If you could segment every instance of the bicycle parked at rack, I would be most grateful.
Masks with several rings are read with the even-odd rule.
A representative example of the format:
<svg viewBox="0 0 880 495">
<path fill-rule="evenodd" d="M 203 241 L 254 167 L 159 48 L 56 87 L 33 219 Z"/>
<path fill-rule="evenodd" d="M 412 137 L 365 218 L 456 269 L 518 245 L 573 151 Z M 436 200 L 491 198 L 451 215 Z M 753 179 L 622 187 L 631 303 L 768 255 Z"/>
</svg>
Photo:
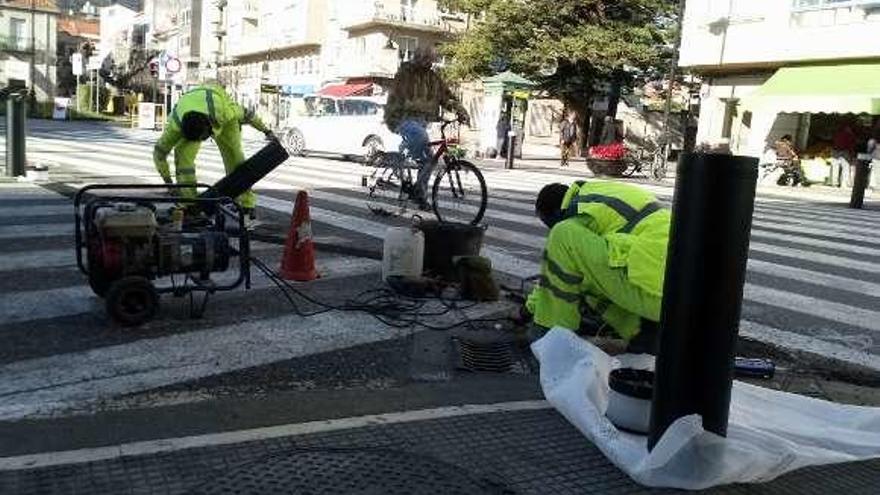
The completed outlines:
<svg viewBox="0 0 880 495">
<path fill-rule="evenodd" d="M 627 167 L 621 174 L 625 177 L 631 177 L 637 174 L 641 174 L 656 180 L 662 180 L 666 178 L 667 172 L 667 156 L 666 147 L 660 144 L 648 141 L 646 146 L 635 147 L 627 149 L 625 160 Z"/>
<path fill-rule="evenodd" d="M 460 222 L 476 225 L 482 220 L 487 206 L 488 192 L 484 177 L 475 165 L 456 156 L 451 146 L 458 145 L 458 140 L 446 138 L 446 128 L 457 120 L 442 122 L 440 140 L 429 142 L 430 146 L 436 147 L 431 164 L 434 168 L 427 184 L 433 184 L 429 201 L 427 205 L 441 222 Z M 404 153 L 390 152 L 377 152 L 366 165 L 374 167 L 372 174 L 363 176 L 362 184 L 368 191 L 367 207 L 376 215 L 403 215 L 411 203 L 418 206 L 420 195 L 417 179 L 420 167 L 430 165 L 419 163 Z"/>
</svg>

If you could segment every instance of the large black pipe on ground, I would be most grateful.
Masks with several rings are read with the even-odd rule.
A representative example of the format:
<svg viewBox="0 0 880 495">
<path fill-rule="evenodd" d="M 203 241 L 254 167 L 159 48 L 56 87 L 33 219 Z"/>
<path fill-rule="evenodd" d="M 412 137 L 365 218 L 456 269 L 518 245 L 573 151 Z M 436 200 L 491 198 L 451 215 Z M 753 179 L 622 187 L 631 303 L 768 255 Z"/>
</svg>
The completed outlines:
<svg viewBox="0 0 880 495">
<path fill-rule="evenodd" d="M 231 173 L 227 175 L 199 196 L 206 198 L 216 198 L 221 197 L 236 198 L 251 188 L 259 181 L 288 159 L 289 155 L 285 148 L 277 141 L 273 139 L 263 148 L 238 167 Z"/>
<path fill-rule="evenodd" d="M 719 154 L 684 153 L 679 162 L 676 183 L 661 319 L 661 335 L 657 360 L 648 448 L 653 449 L 668 427 L 679 418 L 693 414 L 702 415 L 704 429 L 725 436 L 727 429 L 735 353 L 742 302 L 757 177 L 757 159 Z"/>
</svg>

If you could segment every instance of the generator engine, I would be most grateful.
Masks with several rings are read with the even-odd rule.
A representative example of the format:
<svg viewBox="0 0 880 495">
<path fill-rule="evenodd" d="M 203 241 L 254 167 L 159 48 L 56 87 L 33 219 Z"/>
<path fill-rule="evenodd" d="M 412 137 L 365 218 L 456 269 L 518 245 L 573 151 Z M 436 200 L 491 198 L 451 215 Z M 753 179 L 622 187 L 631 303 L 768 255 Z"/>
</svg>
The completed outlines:
<svg viewBox="0 0 880 495">
<path fill-rule="evenodd" d="M 126 276 L 139 275 L 149 279 L 176 274 L 198 274 L 203 279 L 213 272 L 221 272 L 228 269 L 230 262 L 229 238 L 226 233 L 208 229 L 197 231 L 184 231 L 172 221 L 160 224 L 155 209 L 135 203 L 114 203 L 98 206 L 94 213 L 94 231 L 97 235 L 93 237 L 90 252 L 97 255 L 92 267 L 100 272 L 101 282 L 109 282 Z"/>
<path fill-rule="evenodd" d="M 138 325 L 152 318 L 158 306 L 158 293 L 167 292 L 178 296 L 198 291 L 207 295 L 217 290 L 225 290 L 238 285 L 247 278 L 247 270 L 241 270 L 238 282 L 230 286 L 217 286 L 210 278 L 212 273 L 227 271 L 231 265 L 231 258 L 241 253 L 242 239 L 246 243 L 247 234 L 239 231 L 236 246 L 226 228 L 230 215 L 218 209 L 212 214 L 197 213 L 190 218 L 185 217 L 183 206 L 159 202 L 94 200 L 86 205 L 83 223 L 86 270 L 90 285 L 95 293 L 106 300 L 108 312 L 113 319 L 126 326 Z M 158 279 L 175 275 L 185 275 L 170 287 L 156 288 L 152 282 Z M 232 223 L 239 219 L 231 216 Z"/>
</svg>

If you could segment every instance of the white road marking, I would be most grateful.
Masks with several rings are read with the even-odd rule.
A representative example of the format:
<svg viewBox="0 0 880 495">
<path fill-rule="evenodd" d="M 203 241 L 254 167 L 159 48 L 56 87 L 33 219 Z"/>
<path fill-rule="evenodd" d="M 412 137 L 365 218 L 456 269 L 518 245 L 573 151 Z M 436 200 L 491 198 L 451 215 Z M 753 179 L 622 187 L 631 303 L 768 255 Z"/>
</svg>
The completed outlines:
<svg viewBox="0 0 880 495">
<path fill-rule="evenodd" d="M 0 272 L 38 268 L 46 268 L 72 266 L 76 265 L 76 260 L 74 251 L 71 247 L 67 249 L 14 252 L 4 253 L 0 258 Z"/>
<path fill-rule="evenodd" d="M 16 362 L 0 366 L 0 374 L 4 379 L 0 384 L 0 420 L 7 421 L 59 412 L 72 408 L 94 404 L 102 399 L 291 359 L 405 336 L 413 330 L 388 327 L 366 314 L 331 312 L 307 318 L 291 315 L 253 321 L 246 321 L 226 326 L 67 354 Z M 483 317 L 509 308 L 508 304 L 496 303 L 465 311 L 472 318 Z M 457 322 L 458 315 L 450 314 L 439 321 Z"/>
<path fill-rule="evenodd" d="M 745 298 L 751 301 L 829 320 L 874 331 L 880 332 L 880 312 L 820 299 L 791 292 L 759 286 L 752 284 L 746 284 L 744 292 Z"/>
<path fill-rule="evenodd" d="M 740 324 L 740 335 L 755 340 L 773 345 L 783 349 L 799 351 L 813 354 L 851 364 L 865 367 L 880 372 L 880 355 L 856 350 L 846 346 L 795 332 L 783 330 L 747 320 L 742 320 Z"/>
<path fill-rule="evenodd" d="M 72 222 L 60 224 L 13 225 L 0 226 L 0 240 L 7 240 L 37 237 L 46 237 L 69 236 L 73 235 L 74 231 L 74 223 Z"/>
<path fill-rule="evenodd" d="M 144 441 L 113 446 L 56 452 L 51 452 L 0 458 L 0 471 L 11 471 L 80 464 L 172 452 L 183 450 L 237 444 L 241 443 L 368 427 L 466 416 L 509 412 L 543 410 L 551 407 L 545 400 L 533 400 L 501 403 L 451 406 L 326 420 L 184 437 Z"/>
<path fill-rule="evenodd" d="M 752 258 L 748 262 L 749 271 L 787 279 L 794 281 L 819 285 L 837 290 L 852 292 L 857 294 L 880 298 L 880 284 L 873 283 L 852 278 L 834 275 L 816 271 L 768 262 Z"/>
<path fill-rule="evenodd" d="M 43 290 L 11 292 L 5 293 L 0 298 L 0 315 L 2 315 L 2 324 L 8 324 L 63 317 L 96 312 L 103 312 L 103 301 L 97 298 L 88 286 L 77 286 Z M 343 276 L 348 277 L 362 275 L 374 272 L 378 273 L 382 263 L 376 260 L 344 256 L 333 256 L 327 257 L 319 255 L 317 265 L 319 272 L 324 280 Z M 252 266 L 252 290 L 276 287 L 273 283 L 258 270 Z M 232 266 L 229 272 L 215 275 L 214 280 L 218 283 L 230 283 L 237 275 L 238 266 Z M 278 251 L 276 258 L 280 257 L 282 247 L 274 246 Z M 253 256 L 264 257 L 262 253 L 254 251 Z M 224 296 L 218 293 L 216 302 L 220 302 Z M 269 266 L 278 271 L 278 266 Z M 162 285 L 168 284 L 163 281 Z"/>
</svg>

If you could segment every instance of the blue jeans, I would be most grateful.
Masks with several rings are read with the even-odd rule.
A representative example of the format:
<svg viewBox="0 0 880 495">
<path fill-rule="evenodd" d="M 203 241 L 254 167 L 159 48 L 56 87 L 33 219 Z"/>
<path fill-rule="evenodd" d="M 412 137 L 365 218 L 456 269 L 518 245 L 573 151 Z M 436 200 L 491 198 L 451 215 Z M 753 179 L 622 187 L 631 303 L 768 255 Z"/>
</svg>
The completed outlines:
<svg viewBox="0 0 880 495">
<path fill-rule="evenodd" d="M 400 152 L 406 154 L 420 165 L 416 184 L 418 188 L 417 191 L 424 199 L 427 188 L 427 183 L 433 169 L 432 157 L 430 151 L 430 139 L 426 127 L 427 124 L 422 120 L 408 119 L 402 122 L 397 129 L 397 133 L 401 136 L 402 140 L 400 147 Z"/>
</svg>

